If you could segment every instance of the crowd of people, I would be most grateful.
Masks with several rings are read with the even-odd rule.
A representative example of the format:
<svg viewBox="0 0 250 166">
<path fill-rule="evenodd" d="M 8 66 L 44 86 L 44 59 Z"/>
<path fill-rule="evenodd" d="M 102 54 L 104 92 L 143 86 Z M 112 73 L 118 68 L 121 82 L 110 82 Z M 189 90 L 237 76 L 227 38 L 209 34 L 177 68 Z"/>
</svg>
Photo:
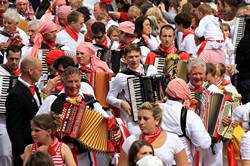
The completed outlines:
<svg viewBox="0 0 250 166">
<path fill-rule="evenodd" d="M 250 166 L 250 72 L 247 66 L 250 59 L 250 5 L 249 0 L 95 0 L 0 0 L 0 166 L 11 166 L 63 165 L 72 166 L 80 165 L 103 166 L 225 166 Z"/>
</svg>

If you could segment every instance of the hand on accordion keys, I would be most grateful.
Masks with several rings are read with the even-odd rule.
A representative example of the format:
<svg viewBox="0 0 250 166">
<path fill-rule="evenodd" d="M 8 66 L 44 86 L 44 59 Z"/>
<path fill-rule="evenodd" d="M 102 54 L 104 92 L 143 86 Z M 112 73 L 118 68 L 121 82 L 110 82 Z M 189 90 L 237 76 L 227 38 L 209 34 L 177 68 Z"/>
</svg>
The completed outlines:
<svg viewBox="0 0 250 166">
<path fill-rule="evenodd" d="M 131 107 L 129 103 L 127 101 L 123 100 L 121 103 L 121 108 L 125 111 L 130 115 L 131 115 Z"/>
</svg>

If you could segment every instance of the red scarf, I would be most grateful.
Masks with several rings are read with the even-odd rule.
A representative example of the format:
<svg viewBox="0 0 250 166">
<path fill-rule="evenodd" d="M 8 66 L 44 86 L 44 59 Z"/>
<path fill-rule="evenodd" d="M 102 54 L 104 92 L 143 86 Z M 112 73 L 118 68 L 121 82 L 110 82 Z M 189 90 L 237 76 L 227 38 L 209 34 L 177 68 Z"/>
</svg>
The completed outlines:
<svg viewBox="0 0 250 166">
<path fill-rule="evenodd" d="M 12 75 L 14 76 L 18 76 L 16 77 L 20 76 L 21 73 L 19 68 L 15 69 L 17 70 L 12 71 L 8 68 L 6 64 L 3 64 L 2 67 Z"/>
<path fill-rule="evenodd" d="M 56 47 L 56 43 L 55 42 L 51 42 L 46 40 L 43 40 L 42 43 L 46 45 L 49 49 L 52 49 Z"/>
<path fill-rule="evenodd" d="M 204 87 L 202 86 L 197 86 L 199 87 L 195 87 L 195 88 L 190 91 L 192 92 L 199 93 L 203 91 L 204 89 Z"/>
<path fill-rule="evenodd" d="M 65 30 L 71 37 L 72 38 L 76 41 L 78 41 L 78 33 L 70 28 L 69 26 L 65 26 Z"/>
<path fill-rule="evenodd" d="M 127 44 L 125 43 L 120 43 L 120 44 L 119 48 L 122 49 L 126 47 L 126 46 L 130 44 L 135 40 L 136 40 L 136 37 L 129 39 L 128 40 Z"/>
<path fill-rule="evenodd" d="M 184 38 L 190 34 L 194 34 L 194 33 L 193 29 L 189 28 L 187 29 L 185 29 L 183 33 L 182 42 L 184 41 Z"/>
<path fill-rule="evenodd" d="M 85 35 L 85 42 L 92 42 L 93 40 L 94 39 L 89 36 Z"/>
<path fill-rule="evenodd" d="M 94 87 L 94 70 L 91 68 L 87 66 L 82 66 L 80 69 L 81 74 L 86 74 L 87 76 L 87 78 L 91 86 Z"/>
<path fill-rule="evenodd" d="M 103 40 L 103 43 L 100 44 L 107 49 L 108 49 L 108 39 L 106 35 L 104 42 Z"/>
<path fill-rule="evenodd" d="M 177 48 L 173 45 L 169 48 L 167 49 L 163 48 L 161 44 L 160 44 L 158 48 L 159 50 L 167 54 L 176 53 L 177 52 Z"/>
<path fill-rule="evenodd" d="M 161 133 L 161 129 L 160 128 L 156 128 L 158 129 L 153 132 L 148 134 L 142 134 L 141 137 L 142 139 L 147 141 L 147 142 L 151 144 L 153 142 L 157 139 L 155 138 L 159 138 L 158 137 Z"/>
<path fill-rule="evenodd" d="M 56 153 L 56 150 L 55 149 L 57 146 L 59 142 L 57 138 L 56 137 L 52 137 L 53 143 L 52 144 L 48 146 L 48 151 L 53 157 Z M 39 143 L 37 143 L 37 147 L 43 146 Z"/>
</svg>

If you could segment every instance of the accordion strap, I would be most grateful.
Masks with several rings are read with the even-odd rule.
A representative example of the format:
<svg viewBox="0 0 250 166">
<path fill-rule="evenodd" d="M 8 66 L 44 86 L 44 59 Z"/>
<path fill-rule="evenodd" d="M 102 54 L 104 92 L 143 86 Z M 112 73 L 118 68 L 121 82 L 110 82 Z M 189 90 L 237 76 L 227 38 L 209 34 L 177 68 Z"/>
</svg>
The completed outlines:
<svg viewBox="0 0 250 166">
<path fill-rule="evenodd" d="M 0 34 L 7 37 L 11 38 L 12 36 L 8 33 L 1 30 L 0 29 Z"/>
<path fill-rule="evenodd" d="M 56 99 L 52 104 L 51 107 L 51 111 L 56 112 L 54 113 L 60 114 L 62 112 L 64 104 L 66 100 L 67 95 L 66 97 L 65 93 L 60 93 L 62 94 L 57 95 L 59 94 L 52 94 L 58 97 Z M 94 103 L 97 102 L 93 96 L 89 95 L 83 94 L 85 103 L 92 109 L 94 108 Z"/>
<path fill-rule="evenodd" d="M 184 107 L 182 107 L 180 119 L 181 129 L 183 134 L 181 135 L 177 135 L 180 137 L 185 137 L 191 142 L 190 138 L 186 135 L 186 125 L 187 113 L 187 109 Z"/>
<path fill-rule="evenodd" d="M 124 70 L 120 72 L 127 75 L 130 75 L 141 76 L 141 74 L 134 71 L 128 68 L 127 68 Z M 144 71 L 145 75 L 146 75 L 149 65 L 145 64 L 143 64 Z"/>
</svg>

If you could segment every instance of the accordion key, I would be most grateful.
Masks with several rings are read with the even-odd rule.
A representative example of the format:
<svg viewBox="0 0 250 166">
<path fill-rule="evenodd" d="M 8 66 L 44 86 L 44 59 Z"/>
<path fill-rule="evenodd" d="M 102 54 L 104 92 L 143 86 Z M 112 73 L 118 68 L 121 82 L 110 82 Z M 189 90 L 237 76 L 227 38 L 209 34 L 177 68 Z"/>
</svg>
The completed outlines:
<svg viewBox="0 0 250 166">
<path fill-rule="evenodd" d="M 6 109 L 5 104 L 7 96 L 9 91 L 15 84 L 17 80 L 17 77 L 11 76 L 6 76 L 0 75 L 0 113 L 3 114 L 1 113 L 6 113 Z"/>
</svg>

